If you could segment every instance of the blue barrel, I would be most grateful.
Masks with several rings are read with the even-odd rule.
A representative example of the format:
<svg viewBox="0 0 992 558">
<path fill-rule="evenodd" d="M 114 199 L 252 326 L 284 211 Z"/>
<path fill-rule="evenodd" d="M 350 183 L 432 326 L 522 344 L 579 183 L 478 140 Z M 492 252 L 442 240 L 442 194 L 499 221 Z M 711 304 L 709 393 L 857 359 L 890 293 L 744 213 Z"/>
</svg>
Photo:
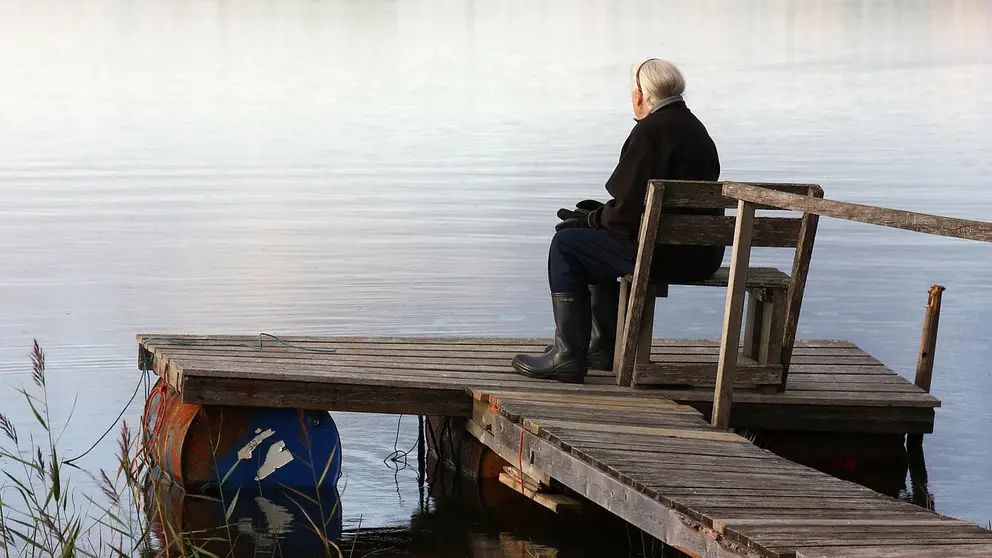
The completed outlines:
<svg viewBox="0 0 992 558">
<path fill-rule="evenodd" d="M 342 465 L 341 444 L 336 426 L 329 412 L 292 409 L 200 405 L 182 402 L 178 393 L 159 380 L 146 401 L 143 420 L 146 457 L 153 469 L 165 474 L 186 490 L 234 493 L 241 488 L 264 491 L 287 487 L 306 493 L 316 490 L 336 488 Z"/>
</svg>

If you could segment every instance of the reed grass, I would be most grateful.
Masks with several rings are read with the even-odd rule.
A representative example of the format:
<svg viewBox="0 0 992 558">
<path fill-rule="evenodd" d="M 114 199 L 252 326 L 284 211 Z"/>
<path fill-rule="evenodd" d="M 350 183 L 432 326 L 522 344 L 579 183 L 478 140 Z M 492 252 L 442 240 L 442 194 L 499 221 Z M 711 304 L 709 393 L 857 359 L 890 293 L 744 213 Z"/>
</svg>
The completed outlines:
<svg viewBox="0 0 992 558">
<path fill-rule="evenodd" d="M 0 408 L 0 555 L 45 558 L 84 556 L 93 558 L 142 556 L 147 557 L 169 556 L 222 558 L 205 547 L 220 542 L 234 551 L 236 538 L 229 523 L 240 492 L 236 492 L 231 502 L 223 502 L 226 523 L 209 532 L 177 532 L 167 517 L 167 507 L 157 491 L 147 489 L 156 481 L 144 456 L 142 436 L 136 436 L 126 420 L 121 420 L 115 456 L 116 471 L 101 469 L 94 475 L 64 457 L 58 442 L 72 418 L 72 411 L 59 430 L 52 424 L 48 395 L 49 378 L 43 349 L 35 339 L 30 355 L 32 386 L 15 388 L 30 409 L 36 424 L 28 433 L 18 432 L 13 421 Z M 343 558 L 342 552 L 328 534 L 327 526 L 339 509 L 336 501 L 328 519 L 306 517 L 315 534 L 319 536 L 328 557 Z M 85 475 L 95 483 L 97 494 L 88 494 L 76 487 L 74 475 Z M 156 516 L 159 520 L 166 542 L 158 541 L 153 532 L 153 520 Z M 322 467 L 318 484 L 325 483 L 329 464 Z M 299 497 L 311 499 L 308 495 L 293 490 Z M 319 502 L 322 517 L 325 508 Z M 217 531 L 227 537 L 217 537 Z"/>
</svg>

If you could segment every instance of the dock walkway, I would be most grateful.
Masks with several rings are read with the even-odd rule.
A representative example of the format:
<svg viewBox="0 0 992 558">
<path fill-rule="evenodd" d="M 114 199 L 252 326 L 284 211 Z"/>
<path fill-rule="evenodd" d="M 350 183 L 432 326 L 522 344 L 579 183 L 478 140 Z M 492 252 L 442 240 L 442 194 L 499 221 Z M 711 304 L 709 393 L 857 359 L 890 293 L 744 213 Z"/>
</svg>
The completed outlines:
<svg viewBox="0 0 992 558">
<path fill-rule="evenodd" d="M 273 407 L 306 407 L 345 411 L 460 416 L 471 416 L 471 402 L 465 398 L 465 389 L 487 389 L 615 394 L 633 398 L 664 398 L 689 405 L 708 415 L 712 405 L 713 389 L 664 389 L 659 386 L 635 390 L 619 386 L 611 373 L 593 370 L 583 386 L 565 386 L 556 382 L 536 381 L 517 375 L 510 365 L 514 353 L 542 351 L 549 339 L 487 338 L 421 338 L 283 337 L 285 343 L 334 353 L 304 351 L 263 339 L 263 349 L 246 348 L 259 343 L 258 338 L 244 336 L 138 335 L 154 356 L 153 365 L 181 394 L 185 402 Z M 779 393 L 735 392 L 730 427 L 740 428 L 872 433 L 932 433 L 935 409 L 940 402 L 849 341 L 809 340 L 797 342 L 786 392 Z M 716 362 L 720 345 L 716 341 L 655 339 L 652 349 L 652 361 L 673 363 Z M 181 346 L 161 339 L 171 339 L 204 346 Z"/>
<path fill-rule="evenodd" d="M 992 533 L 973 523 L 943 516 L 797 464 L 756 447 L 740 436 L 711 427 L 697 407 L 701 392 L 617 387 L 612 375 L 593 376 L 585 386 L 533 380 L 514 374 L 508 363 L 513 352 L 540 350 L 546 339 L 283 338 L 289 346 L 266 342 L 261 349 L 225 345 L 255 345 L 256 337 L 140 336 L 139 364 L 149 364 L 186 402 L 469 417 L 469 431 L 530 478 L 562 484 L 666 543 L 694 556 L 839 557 L 881 557 L 992 556 Z M 798 345 L 797 360 L 789 379 L 799 387 L 779 394 L 735 393 L 734 416 L 747 404 L 761 409 L 750 419 L 779 429 L 810 409 L 847 415 L 852 429 L 860 413 L 872 410 L 869 420 L 897 432 L 911 414 L 923 430 L 932 429 L 933 409 L 940 403 L 849 343 L 813 340 Z M 658 340 L 653 349 L 657 358 L 685 362 L 716 356 L 709 342 Z"/>
</svg>

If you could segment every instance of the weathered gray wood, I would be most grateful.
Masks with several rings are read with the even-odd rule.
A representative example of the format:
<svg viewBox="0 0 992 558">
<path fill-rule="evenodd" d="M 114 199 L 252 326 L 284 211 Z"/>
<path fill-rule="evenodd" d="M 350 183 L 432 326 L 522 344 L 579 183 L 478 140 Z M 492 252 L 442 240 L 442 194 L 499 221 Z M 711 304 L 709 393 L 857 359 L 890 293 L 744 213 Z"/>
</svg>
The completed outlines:
<svg viewBox="0 0 992 558">
<path fill-rule="evenodd" d="M 634 391 L 617 386 L 609 372 L 591 371 L 586 384 L 576 386 L 527 379 L 514 373 L 508 363 L 514 352 L 541 350 L 548 339 L 498 339 L 456 338 L 450 343 L 444 338 L 347 338 L 320 336 L 293 338 L 287 336 L 282 339 L 322 349 L 335 348 L 340 352 L 320 355 L 266 342 L 263 350 L 240 347 L 187 346 L 155 341 L 146 343 L 153 356 L 153 370 L 189 398 L 246 405 L 267 404 L 264 397 L 217 392 L 225 387 L 206 381 L 212 378 L 249 380 L 252 394 L 268 392 L 270 384 L 292 381 L 305 401 L 324 401 L 330 411 L 343 406 L 337 398 L 364 390 L 365 394 L 342 408 L 375 412 L 399 412 L 412 408 L 385 401 L 377 408 L 376 398 L 390 390 L 435 390 L 436 405 L 457 405 L 466 390 L 483 389 L 547 399 L 613 397 L 607 408 L 629 411 L 628 400 L 635 406 L 660 404 L 659 397 L 670 397 L 710 415 L 713 390 L 653 388 Z M 913 385 L 847 341 L 817 340 L 796 342 L 795 357 L 828 364 L 793 364 L 798 389 L 781 394 L 737 393 L 733 427 L 869 432 L 932 433 L 934 410 L 941 402 L 923 391 L 910 392 Z M 686 363 L 715 365 L 719 348 L 717 340 L 695 339 L 657 339 L 652 344 L 653 357 L 660 365 Z M 188 341 L 257 343 L 257 336 L 164 336 Z M 274 405 L 296 406 L 288 391 L 276 391 Z M 309 393 L 314 384 L 324 384 L 325 399 L 316 399 Z M 584 398 L 575 408 L 593 408 L 597 405 Z M 194 379 L 188 390 L 184 384 L 187 378 Z M 466 358 L 478 354 L 485 358 Z"/>
<path fill-rule="evenodd" d="M 463 389 L 425 389 L 382 385 L 373 394 L 366 383 L 342 384 L 316 384 L 309 382 L 283 381 L 267 383 L 262 390 L 257 382 L 236 378 L 200 378 L 194 377 L 185 379 L 181 395 L 183 403 L 197 403 L 202 404 L 342 411 L 465 417 L 471 416 L 471 398 L 466 395 Z"/>
<path fill-rule="evenodd" d="M 729 428 L 730 412 L 739 347 L 739 341 L 747 273 L 750 255 L 752 227 L 754 219 L 754 205 L 741 201 L 739 205 L 731 261 L 730 277 L 727 292 L 720 352 L 714 397 L 714 409 L 711 423 L 718 428 L 725 429 Z"/>
<path fill-rule="evenodd" d="M 743 356 L 756 361 L 760 350 L 761 328 L 762 320 L 763 303 L 755 297 L 753 291 L 749 290 L 746 302 L 744 321 L 744 330 L 741 351 Z"/>
<path fill-rule="evenodd" d="M 734 241 L 735 217 L 729 216 L 683 215 L 662 214 L 658 223 L 657 243 L 667 245 L 732 246 Z M 766 247 L 794 247 L 801 223 L 800 218 L 788 217 L 756 217 L 753 226 L 753 238 L 755 246 Z"/>
<path fill-rule="evenodd" d="M 759 337 L 759 342 L 757 359 L 760 364 L 781 364 L 783 359 L 783 342 L 787 310 L 787 291 L 770 291 L 771 299 L 762 301 L 763 308 L 762 312 L 761 333 Z"/>
<path fill-rule="evenodd" d="M 424 347 L 434 350 L 461 351 L 466 348 L 470 350 L 494 351 L 507 350 L 515 352 L 545 347 L 552 338 L 474 337 L 359 337 L 322 335 L 318 336 L 280 336 L 282 341 L 312 348 L 353 348 L 372 347 L 415 350 Z M 139 334 L 139 347 L 143 343 L 155 347 L 188 348 L 195 350 L 222 348 L 211 345 L 187 347 L 162 341 L 146 341 L 152 337 L 167 337 L 182 341 L 216 343 L 225 342 L 258 344 L 257 336 L 235 335 L 221 335 L 207 336 L 174 334 L 170 335 Z M 796 341 L 797 355 L 805 350 L 819 351 L 827 349 L 855 349 L 866 355 L 852 341 L 833 339 L 806 339 Z M 719 347 L 719 339 L 677 338 L 653 339 L 653 348 L 677 347 Z M 266 340 L 263 350 L 276 350 L 299 351 L 293 347 L 283 347 L 274 342 Z M 781 273 L 773 268 L 749 268 L 749 281 L 765 269 Z M 234 350 L 257 350 L 236 346 Z M 783 274 L 787 287 L 788 275 Z M 717 286 L 727 286 L 725 281 Z M 729 278 L 729 268 L 724 268 L 727 272 Z"/>
<path fill-rule="evenodd" d="M 761 393 L 746 391 L 735 393 L 734 403 L 766 404 L 774 406 L 799 405 L 810 405 L 840 407 L 861 407 L 934 408 L 940 406 L 940 402 L 927 393 L 866 393 L 852 392 L 839 386 L 837 391 L 796 392 L 788 391 L 777 393 Z M 692 403 L 700 401 L 713 402 L 714 390 L 703 388 L 673 390 L 665 389 L 651 390 L 660 396 L 680 402 Z M 780 408 L 780 412 L 787 412 L 784 408 Z"/>
<path fill-rule="evenodd" d="M 718 366 L 716 362 L 659 362 L 657 360 L 649 363 L 639 363 L 635 364 L 634 387 L 667 386 L 713 387 L 717 384 Z M 747 388 L 768 385 L 779 385 L 781 377 L 781 365 L 759 365 L 748 359 L 747 363 L 739 362 L 734 379 L 734 387 Z"/>
<path fill-rule="evenodd" d="M 723 195 L 752 203 L 767 205 L 794 211 L 935 235 L 988 242 L 992 242 L 992 222 L 969 220 L 881 207 L 829 200 L 814 196 L 807 196 L 772 190 L 742 183 L 724 183 L 723 188 Z"/>
<path fill-rule="evenodd" d="M 783 366 L 782 385 L 784 389 L 787 385 L 789 368 L 793 360 L 793 348 L 795 343 L 803 298 L 813 251 L 818 223 L 818 216 L 810 213 L 803 213 L 794 259 L 792 272 L 785 310 L 785 321 L 781 344 L 781 362 Z M 822 190 L 817 189 L 809 192 L 810 199 L 814 199 L 823 195 Z"/>
<path fill-rule="evenodd" d="M 624 330 L 626 322 L 626 314 L 629 303 L 631 276 L 625 276 L 620 278 L 620 292 L 618 301 L 617 328 L 615 340 L 613 370 L 616 377 L 618 385 L 624 385 L 620 377 L 621 363 L 623 356 Z"/>
<path fill-rule="evenodd" d="M 992 544 L 961 544 L 937 547 L 917 546 L 875 546 L 871 545 L 839 548 L 833 547 L 807 548 L 799 548 L 796 552 L 796 558 L 944 558 L 952 556 L 956 558 L 987 558 L 992 555 Z"/>
<path fill-rule="evenodd" d="M 648 183 L 655 183 L 665 186 L 664 206 L 675 208 L 692 208 L 721 209 L 736 208 L 738 203 L 737 199 L 723 195 L 723 186 L 726 182 L 712 181 L 687 181 L 665 180 L 652 180 Z M 780 191 L 804 195 L 811 190 L 818 190 L 819 186 L 812 184 L 767 183 L 749 182 L 751 185 L 774 189 Z M 756 209 L 768 209 L 772 206 L 763 206 L 759 204 Z"/>
<path fill-rule="evenodd" d="M 774 288 L 787 289 L 790 282 L 790 275 L 775 268 L 765 267 L 750 267 L 748 272 L 746 288 Z M 679 285 L 726 287 L 729 281 L 730 267 L 722 267 L 710 278 L 702 281 L 678 282 L 672 283 Z"/>
<path fill-rule="evenodd" d="M 655 286 L 649 284 L 648 287 L 640 324 L 640 332 L 638 338 L 635 360 L 635 371 L 637 364 L 649 362 L 651 357 L 654 320 L 656 304 L 656 294 L 657 290 Z M 632 382 L 636 381 L 632 377 Z"/>
<path fill-rule="evenodd" d="M 640 333 L 640 326 L 649 285 L 649 278 L 662 207 L 662 199 L 665 187 L 650 183 L 647 189 L 644 214 L 641 223 L 638 252 L 631 284 L 628 308 L 625 319 L 621 349 L 614 366 L 617 374 L 618 385 L 627 386 L 631 383 L 637 345 Z"/>
<path fill-rule="evenodd" d="M 508 461 L 514 462 L 521 453 L 529 457 L 534 466 L 546 472 L 564 485 L 662 541 L 697 555 L 717 558 L 743 557 L 757 556 L 738 544 L 727 545 L 722 536 L 711 531 L 658 500 L 615 478 L 604 474 L 594 466 L 557 448 L 548 441 L 527 432 L 520 434 L 521 427 L 500 416 L 495 416 L 492 432 L 483 436 L 483 442 Z"/>
</svg>

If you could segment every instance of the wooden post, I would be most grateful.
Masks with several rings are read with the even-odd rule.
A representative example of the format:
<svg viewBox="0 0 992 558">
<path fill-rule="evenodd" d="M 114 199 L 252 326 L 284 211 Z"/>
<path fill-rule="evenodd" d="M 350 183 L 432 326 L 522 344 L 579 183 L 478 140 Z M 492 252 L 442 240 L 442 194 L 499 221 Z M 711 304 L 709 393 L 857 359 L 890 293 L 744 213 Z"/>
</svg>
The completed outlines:
<svg viewBox="0 0 992 558">
<path fill-rule="evenodd" d="M 635 357 L 635 363 L 643 363 L 650 362 L 653 334 L 653 330 L 656 301 L 656 291 L 655 287 L 649 284 L 646 295 L 646 298 L 642 313 L 640 332 L 638 337 L 637 350 Z"/>
<path fill-rule="evenodd" d="M 805 212 L 802 217 L 785 310 L 785 318 L 784 331 L 781 342 L 780 361 L 783 367 L 780 388 L 783 392 L 786 388 L 790 365 L 798 328 L 799 317 L 812 255 L 819 216 L 816 214 Z M 808 198 L 822 198 L 823 190 L 817 187 L 809 189 Z"/>
<path fill-rule="evenodd" d="M 620 291 L 617 315 L 617 331 L 615 339 L 613 369 L 618 385 L 623 385 L 620 380 L 620 372 L 621 368 L 620 364 L 622 360 L 625 323 L 625 319 L 628 303 L 630 290 L 631 280 L 625 276 L 620 278 Z"/>
<path fill-rule="evenodd" d="M 921 339 L 921 343 L 914 384 L 927 392 L 930 392 L 934 360 L 934 353 L 936 345 L 938 325 L 942 294 L 944 287 L 939 285 L 932 285 L 930 289 Z"/>
<path fill-rule="evenodd" d="M 615 366 L 618 385 L 629 386 L 632 380 L 636 352 L 640 334 L 640 327 L 649 285 L 650 272 L 658 231 L 664 192 L 664 186 L 652 182 L 648 184 L 645 203 L 645 209 L 641 222 L 638 251 L 629 296 L 628 308 L 625 318 L 620 352 L 616 357 Z"/>
<path fill-rule="evenodd" d="M 741 325 L 743 314 L 745 291 L 748 270 L 755 210 L 755 204 L 739 200 L 725 308 L 725 314 L 711 420 L 712 425 L 724 430 L 729 428 L 730 412 L 734 379 L 738 357 Z"/>
<path fill-rule="evenodd" d="M 916 386 L 929 393 L 931 385 L 940 309 L 944 287 L 939 285 L 932 285 L 929 290 L 928 301 L 926 308 L 917 368 L 914 382 Z M 908 434 L 907 439 L 907 448 L 911 451 L 922 452 L 923 434 Z"/>
</svg>

